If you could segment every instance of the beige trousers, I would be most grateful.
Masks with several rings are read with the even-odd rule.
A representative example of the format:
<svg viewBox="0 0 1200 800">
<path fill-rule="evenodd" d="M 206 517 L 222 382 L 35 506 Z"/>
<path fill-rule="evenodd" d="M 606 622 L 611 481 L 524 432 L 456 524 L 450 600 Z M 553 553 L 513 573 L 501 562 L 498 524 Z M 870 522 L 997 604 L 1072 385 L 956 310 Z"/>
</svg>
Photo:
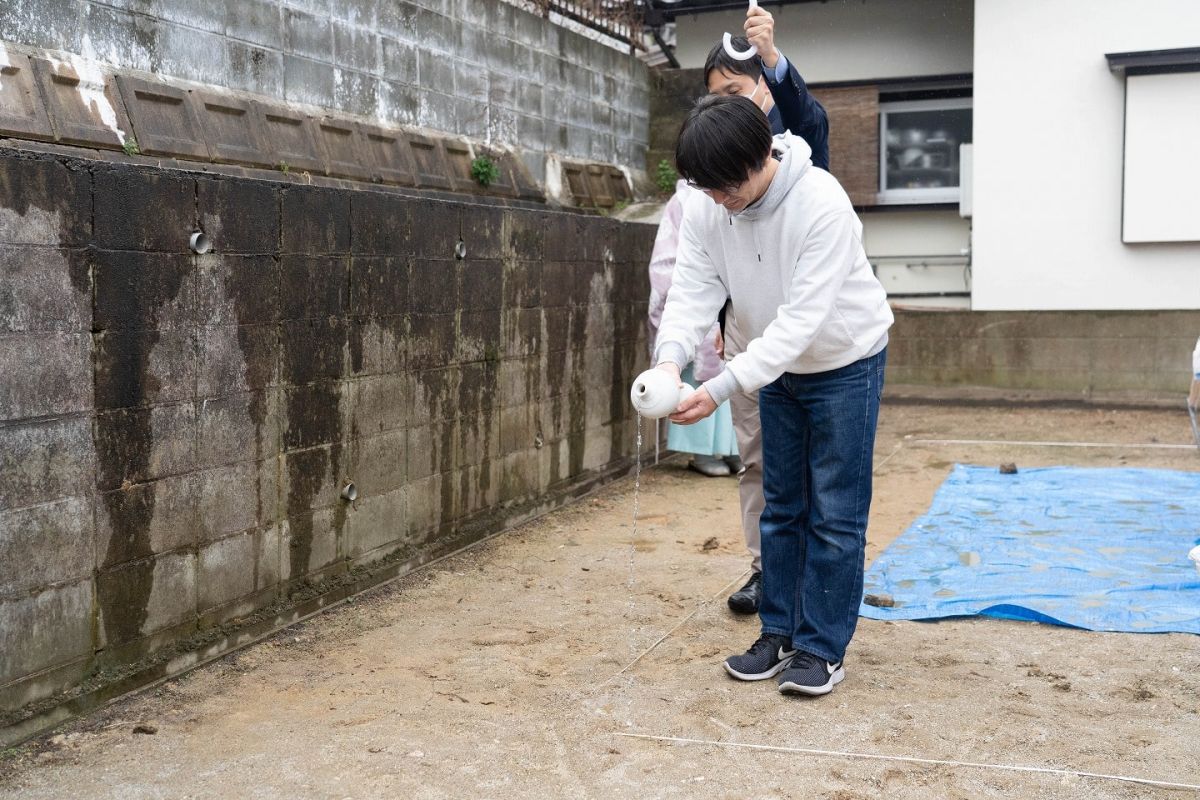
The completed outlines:
<svg viewBox="0 0 1200 800">
<path fill-rule="evenodd" d="M 743 530 L 747 548 L 752 558 L 752 568 L 756 571 L 761 571 L 761 542 L 759 520 L 765 505 L 763 492 L 762 455 L 762 433 L 759 415 L 758 394 L 757 390 L 752 393 L 735 393 L 729 401 L 738 449 L 744 468 L 739 475 L 739 491 Z M 727 361 L 743 351 L 747 343 L 737 329 L 735 320 L 731 311 L 726 317 L 725 340 L 725 356 Z"/>
</svg>

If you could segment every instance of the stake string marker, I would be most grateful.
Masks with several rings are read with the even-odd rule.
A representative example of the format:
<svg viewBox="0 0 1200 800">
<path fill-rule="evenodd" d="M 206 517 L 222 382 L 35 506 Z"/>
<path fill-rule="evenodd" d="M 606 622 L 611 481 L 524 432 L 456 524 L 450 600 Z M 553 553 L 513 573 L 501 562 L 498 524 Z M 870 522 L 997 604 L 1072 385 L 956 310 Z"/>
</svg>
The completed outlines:
<svg viewBox="0 0 1200 800">
<path fill-rule="evenodd" d="M 751 570 L 747 569 L 732 581 L 727 584 L 711 597 L 704 600 L 693 610 L 668 631 L 661 636 L 652 644 L 623 668 L 600 683 L 595 688 L 603 686 L 623 674 L 637 664 L 643 658 L 655 649 L 668 638 L 711 602 L 724 594 L 730 588 L 744 579 Z"/>
<path fill-rule="evenodd" d="M 1200 789 L 1200 784 L 1173 782 L 1130 776 L 1097 773 L 1068 769 L 987 763 L 880 754 L 768 745 L 617 732 L 614 736 L 680 744 L 693 744 L 784 753 L 873 760 L 1021 772 L 1090 778 L 1119 781 L 1176 789 Z"/>
<path fill-rule="evenodd" d="M 873 470 L 873 474 L 876 473 L 901 450 L 903 446 L 903 441 L 897 443 L 891 453 L 879 463 L 874 465 Z"/>
<path fill-rule="evenodd" d="M 694 617 L 697 613 L 714 600 L 725 594 L 729 589 L 745 579 L 751 570 L 747 569 L 711 597 L 704 600 L 693 610 L 619 671 L 595 686 L 598 688 L 607 684 L 629 670 L 654 650 L 664 641 Z M 633 561 L 633 541 L 631 536 L 629 580 L 630 599 L 627 611 L 632 610 L 633 598 L 632 592 L 634 576 Z M 902 449 L 903 443 L 899 442 L 885 459 L 875 466 L 873 471 L 877 471 Z M 636 522 L 638 510 L 638 491 L 639 481 L 635 478 L 634 525 L 634 531 L 636 535 Z"/>
<path fill-rule="evenodd" d="M 632 668 L 639 661 L 650 654 L 656 647 L 665 642 L 675 632 L 709 603 L 717 599 L 749 574 L 751 570 L 747 570 L 726 584 L 713 596 L 701 601 L 696 607 L 691 609 L 691 613 L 687 615 L 668 631 L 661 636 L 651 645 L 638 654 L 636 658 L 594 686 L 598 688 Z"/>
</svg>

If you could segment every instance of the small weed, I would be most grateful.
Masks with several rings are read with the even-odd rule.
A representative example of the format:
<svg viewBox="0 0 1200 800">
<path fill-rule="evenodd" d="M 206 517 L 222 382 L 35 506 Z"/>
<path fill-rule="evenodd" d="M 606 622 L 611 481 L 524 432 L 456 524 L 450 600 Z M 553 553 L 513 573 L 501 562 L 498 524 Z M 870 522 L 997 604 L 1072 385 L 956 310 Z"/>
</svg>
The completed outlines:
<svg viewBox="0 0 1200 800">
<path fill-rule="evenodd" d="M 618 201 L 610 208 L 606 209 L 602 208 L 598 209 L 599 213 L 603 216 L 610 216 L 619 214 L 630 205 L 630 201 L 625 199 Z"/>
<path fill-rule="evenodd" d="M 657 167 L 655 181 L 658 188 L 663 194 L 671 194 L 674 192 L 676 183 L 679 177 L 678 173 L 672 164 L 665 159 L 661 159 Z"/>
<path fill-rule="evenodd" d="M 140 150 L 136 139 L 131 136 L 125 139 L 122 145 L 122 149 L 127 156 L 135 156 L 140 154 Z"/>
<path fill-rule="evenodd" d="M 500 173 L 499 169 L 493 161 L 486 156 L 481 156 L 474 159 L 471 164 L 471 175 L 480 185 L 486 188 L 496 181 L 500 177 Z"/>
<path fill-rule="evenodd" d="M 278 166 L 279 171 L 287 175 L 290 171 L 289 165 L 285 162 L 281 161 Z"/>
</svg>

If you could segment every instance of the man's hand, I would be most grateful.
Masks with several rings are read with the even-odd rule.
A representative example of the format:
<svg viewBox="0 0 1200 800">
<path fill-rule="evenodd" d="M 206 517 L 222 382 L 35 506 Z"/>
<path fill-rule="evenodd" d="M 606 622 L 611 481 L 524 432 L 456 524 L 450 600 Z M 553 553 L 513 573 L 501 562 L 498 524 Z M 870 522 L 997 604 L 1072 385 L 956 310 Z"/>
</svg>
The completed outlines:
<svg viewBox="0 0 1200 800">
<path fill-rule="evenodd" d="M 725 342 L 720 328 L 718 326 L 714 339 L 714 346 L 718 357 L 724 360 L 725 356 Z"/>
<path fill-rule="evenodd" d="M 707 417 L 716 411 L 717 406 L 705 388 L 701 387 L 681 403 L 673 414 L 669 416 L 670 421 L 682 425 L 693 424 Z"/>
<path fill-rule="evenodd" d="M 772 15 L 756 5 L 748 9 L 746 21 L 744 27 L 745 34 L 750 43 L 756 47 L 764 67 L 773 70 L 778 62 L 778 55 L 774 43 L 774 20 Z"/>
</svg>

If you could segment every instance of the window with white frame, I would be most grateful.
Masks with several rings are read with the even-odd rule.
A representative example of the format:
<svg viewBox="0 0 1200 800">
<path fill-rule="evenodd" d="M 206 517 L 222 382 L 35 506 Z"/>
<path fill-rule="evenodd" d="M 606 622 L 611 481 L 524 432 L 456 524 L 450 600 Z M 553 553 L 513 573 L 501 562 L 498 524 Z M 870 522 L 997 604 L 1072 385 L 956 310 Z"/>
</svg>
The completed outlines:
<svg viewBox="0 0 1200 800">
<path fill-rule="evenodd" d="M 960 146 L 972 142 L 972 98 L 943 98 L 880 103 L 880 187 L 878 202 L 882 204 L 952 203 L 960 201 Z"/>
</svg>

